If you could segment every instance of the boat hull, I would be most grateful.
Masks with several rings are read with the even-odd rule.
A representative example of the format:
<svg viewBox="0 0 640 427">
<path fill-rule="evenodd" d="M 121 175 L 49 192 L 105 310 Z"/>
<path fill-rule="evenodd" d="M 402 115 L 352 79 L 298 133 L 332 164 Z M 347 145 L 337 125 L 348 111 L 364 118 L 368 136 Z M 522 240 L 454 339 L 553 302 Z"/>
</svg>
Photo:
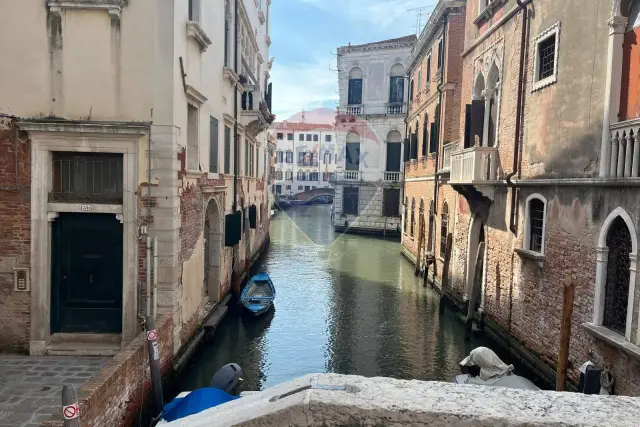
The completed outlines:
<svg viewBox="0 0 640 427">
<path fill-rule="evenodd" d="M 254 316 L 259 316 L 265 314 L 273 307 L 273 303 L 276 294 L 274 285 L 269 276 L 263 273 L 261 273 L 251 278 L 245 287 L 239 300 L 248 313 Z"/>
</svg>

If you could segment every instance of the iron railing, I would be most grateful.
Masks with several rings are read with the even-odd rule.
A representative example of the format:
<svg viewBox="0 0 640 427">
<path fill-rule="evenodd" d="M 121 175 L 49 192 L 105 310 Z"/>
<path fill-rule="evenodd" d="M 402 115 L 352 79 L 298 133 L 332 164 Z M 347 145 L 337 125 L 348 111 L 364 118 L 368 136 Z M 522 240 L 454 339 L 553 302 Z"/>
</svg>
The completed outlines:
<svg viewBox="0 0 640 427">
<path fill-rule="evenodd" d="M 123 204 L 123 154 L 85 153 L 80 154 L 76 153 L 58 152 L 53 154 L 53 176 L 52 189 L 48 198 L 50 202 L 88 202 L 108 204 Z"/>
</svg>

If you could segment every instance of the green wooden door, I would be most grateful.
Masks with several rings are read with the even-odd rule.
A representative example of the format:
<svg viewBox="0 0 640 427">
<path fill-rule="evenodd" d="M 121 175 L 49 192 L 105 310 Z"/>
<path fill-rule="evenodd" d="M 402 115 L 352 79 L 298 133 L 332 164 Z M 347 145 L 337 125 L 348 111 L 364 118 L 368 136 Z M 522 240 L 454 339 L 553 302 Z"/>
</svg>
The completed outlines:
<svg viewBox="0 0 640 427">
<path fill-rule="evenodd" d="M 51 319 L 52 333 L 122 333 L 123 253 L 123 234 L 122 225 L 113 214 L 83 214 L 61 213 L 53 224 L 52 249 L 52 302 Z"/>
</svg>

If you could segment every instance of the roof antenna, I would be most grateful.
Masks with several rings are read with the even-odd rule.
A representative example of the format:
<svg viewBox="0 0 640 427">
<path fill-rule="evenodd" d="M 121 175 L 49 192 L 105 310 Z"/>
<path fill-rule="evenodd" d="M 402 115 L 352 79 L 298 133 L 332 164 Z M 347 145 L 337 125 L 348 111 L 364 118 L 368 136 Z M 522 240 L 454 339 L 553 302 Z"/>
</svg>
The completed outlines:
<svg viewBox="0 0 640 427">
<path fill-rule="evenodd" d="M 301 117 L 301 123 L 305 123 L 306 117 L 305 109 L 303 107 Z"/>
<path fill-rule="evenodd" d="M 420 37 L 419 36 L 422 31 L 422 18 L 425 14 L 424 12 L 429 8 L 427 7 L 415 7 L 417 8 L 408 9 L 407 12 L 416 14 L 416 36 Z"/>
</svg>

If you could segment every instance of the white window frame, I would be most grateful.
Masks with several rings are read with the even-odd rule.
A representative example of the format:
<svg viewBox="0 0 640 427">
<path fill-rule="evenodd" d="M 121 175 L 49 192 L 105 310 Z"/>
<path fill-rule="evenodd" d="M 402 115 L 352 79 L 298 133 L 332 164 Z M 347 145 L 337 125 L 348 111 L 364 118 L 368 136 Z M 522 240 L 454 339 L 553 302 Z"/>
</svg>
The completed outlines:
<svg viewBox="0 0 640 427">
<path fill-rule="evenodd" d="M 624 339 L 637 345 L 640 344 L 640 328 L 636 330 L 636 336 L 632 337 L 632 326 L 634 322 L 635 290 L 637 263 L 638 265 L 638 241 L 637 232 L 633 221 L 629 214 L 621 207 L 616 207 L 605 220 L 600 230 L 597 249 L 596 280 L 594 302 L 593 325 L 607 328 L 603 326 L 605 302 L 605 291 L 607 276 L 608 253 L 609 251 L 606 241 L 610 228 L 614 221 L 619 217 L 624 220 L 631 236 L 632 246 L 630 257 L 629 288 L 629 297 L 627 311 L 626 329 Z M 618 334 L 607 329 L 612 334 L 618 335 Z"/>
<path fill-rule="evenodd" d="M 561 24 L 559 20 L 558 22 L 536 36 L 534 40 L 534 63 L 532 92 L 542 89 L 557 82 L 558 73 L 560 34 Z M 550 76 L 541 80 L 539 78 L 539 69 L 540 65 L 539 54 L 539 50 L 540 44 L 548 39 L 555 35 L 554 73 Z"/>
<path fill-rule="evenodd" d="M 545 252 L 545 248 L 547 223 L 547 209 L 548 203 L 546 198 L 542 195 L 538 193 L 535 193 L 528 196 L 525 202 L 525 231 L 523 249 L 528 252 L 534 254 L 538 254 L 544 256 Z M 542 240 L 540 252 L 532 250 L 531 247 L 530 235 L 531 229 L 530 202 L 535 199 L 542 201 L 544 206 L 543 213 Z"/>
</svg>

